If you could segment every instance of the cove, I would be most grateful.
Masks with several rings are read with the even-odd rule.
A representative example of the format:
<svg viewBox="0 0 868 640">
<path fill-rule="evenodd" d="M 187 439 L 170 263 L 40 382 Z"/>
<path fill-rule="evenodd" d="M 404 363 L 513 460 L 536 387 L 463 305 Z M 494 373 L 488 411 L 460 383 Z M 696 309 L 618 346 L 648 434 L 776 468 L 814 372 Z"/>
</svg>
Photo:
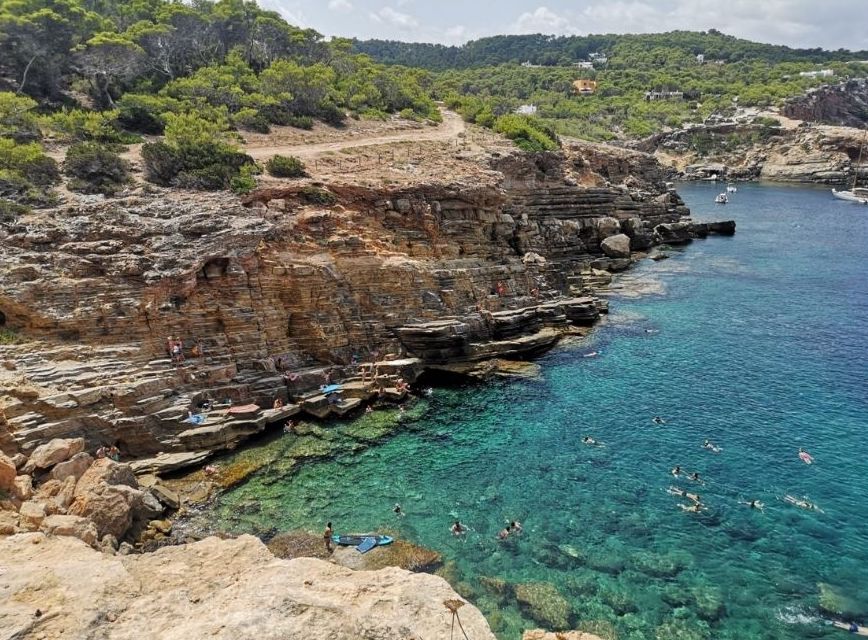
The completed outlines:
<svg viewBox="0 0 868 640">
<path fill-rule="evenodd" d="M 272 462 L 190 519 L 203 531 L 264 533 L 272 530 L 321 529 L 329 519 L 338 531 L 394 530 L 401 537 L 444 553 L 444 576 L 483 611 L 500 638 L 514 638 L 546 618 L 620 639 L 785 639 L 843 637 L 822 623 L 822 607 L 865 621 L 868 616 L 868 531 L 863 512 L 868 492 L 865 430 L 868 420 L 868 209 L 832 200 L 828 189 L 743 184 L 725 208 L 712 204 L 720 184 L 681 184 L 679 191 L 698 219 L 726 216 L 737 220 L 738 235 L 693 242 L 661 262 L 643 261 L 619 280 L 625 289 L 612 293 L 610 318 L 581 343 L 565 344 L 540 359 L 540 377 L 464 387 L 439 388 L 403 416 L 398 432 L 359 421 L 315 426 L 304 445 L 313 449 L 329 438 L 338 445 L 332 458 L 298 465 L 300 442 L 276 437 L 235 456 L 267 456 Z M 687 502 L 666 492 L 671 484 L 699 494 L 708 511 L 688 514 L 677 506 Z M 514 518 L 525 525 L 522 536 L 498 543 L 496 533 Z M 808 498 L 823 511 L 804 511 L 781 500 L 786 495 Z M 701 473 L 702 485 L 670 475 L 673 466 Z M 471 529 L 465 538 L 454 538 L 448 528 L 456 517 Z M 798 459 L 799 446 L 811 451 L 816 463 L 807 466 Z M 588 448 L 580 441 L 589 434 L 606 445 Z M 723 449 L 717 455 L 701 448 L 707 438 Z M 763 512 L 741 504 L 754 498 L 766 504 Z M 524 605 L 517 600 L 515 585 L 523 585 Z M 401 503 L 406 517 L 393 514 L 394 503 Z M 383 412 L 378 420 L 396 420 L 394 412 Z M 650 421 L 655 414 L 667 419 L 663 426 Z M 379 437 L 373 446 L 353 446 Z"/>
</svg>

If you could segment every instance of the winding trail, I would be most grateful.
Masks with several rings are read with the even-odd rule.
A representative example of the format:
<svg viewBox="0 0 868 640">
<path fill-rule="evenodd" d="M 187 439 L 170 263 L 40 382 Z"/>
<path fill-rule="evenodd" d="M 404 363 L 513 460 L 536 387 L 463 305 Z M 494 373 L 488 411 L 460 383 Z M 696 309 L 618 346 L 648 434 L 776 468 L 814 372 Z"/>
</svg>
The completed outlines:
<svg viewBox="0 0 868 640">
<path fill-rule="evenodd" d="M 255 159 L 266 159 L 278 154 L 283 155 L 290 155 L 305 159 L 311 159 L 330 152 L 340 151 L 351 148 L 362 147 L 402 142 L 447 141 L 457 138 L 462 133 L 466 131 L 466 125 L 459 115 L 451 111 L 442 110 L 443 122 L 435 127 L 397 131 L 393 133 L 369 137 L 361 137 L 333 142 L 313 144 L 278 145 L 258 146 L 244 145 L 243 150 Z"/>
</svg>

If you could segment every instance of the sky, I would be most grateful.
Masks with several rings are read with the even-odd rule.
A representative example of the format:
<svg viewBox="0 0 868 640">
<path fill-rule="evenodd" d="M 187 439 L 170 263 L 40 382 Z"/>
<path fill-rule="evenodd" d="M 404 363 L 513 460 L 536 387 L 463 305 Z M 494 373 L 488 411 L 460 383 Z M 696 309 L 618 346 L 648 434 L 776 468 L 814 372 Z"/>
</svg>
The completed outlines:
<svg viewBox="0 0 868 640">
<path fill-rule="evenodd" d="M 499 0 L 495 2 L 483 0 L 259 0 L 259 5 L 278 11 L 291 23 L 316 29 L 324 35 L 452 44 L 461 44 L 471 39 L 498 34 L 542 33 L 564 35 L 584 35 L 590 33 L 637 33 L 669 31 L 674 29 L 705 30 L 713 28 L 728 34 L 762 42 L 812 48 L 868 50 L 868 0 L 543 0 Z"/>
</svg>

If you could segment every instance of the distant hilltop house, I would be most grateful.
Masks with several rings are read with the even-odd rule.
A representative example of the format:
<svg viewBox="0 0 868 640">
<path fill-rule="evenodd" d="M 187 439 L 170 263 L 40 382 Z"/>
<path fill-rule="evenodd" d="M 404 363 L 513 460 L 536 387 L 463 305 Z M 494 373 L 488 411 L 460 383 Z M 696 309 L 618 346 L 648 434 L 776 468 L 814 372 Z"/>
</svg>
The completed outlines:
<svg viewBox="0 0 868 640">
<path fill-rule="evenodd" d="M 802 72 L 798 73 L 800 77 L 812 78 L 825 77 L 830 77 L 835 75 L 835 72 L 831 69 L 822 69 L 822 70 Z"/>
<path fill-rule="evenodd" d="M 579 61 L 574 63 L 573 62 L 573 66 L 579 69 L 593 69 L 595 64 L 591 61 Z"/>
<path fill-rule="evenodd" d="M 705 60 L 705 58 L 704 54 L 697 54 L 696 57 L 696 62 L 699 64 L 704 64 Z"/>
<path fill-rule="evenodd" d="M 529 61 L 524 61 L 526 62 L 521 63 L 521 66 L 527 68 L 541 68 L 542 66 L 543 65 L 534 64 Z"/>
<path fill-rule="evenodd" d="M 684 100 L 684 92 L 680 91 L 646 91 L 645 96 L 645 101 L 672 100 Z"/>
<path fill-rule="evenodd" d="M 591 95 L 595 93 L 597 87 L 597 83 L 595 80 L 587 79 L 577 79 L 571 84 L 576 92 L 581 95 Z"/>
<path fill-rule="evenodd" d="M 515 111 L 516 114 L 529 116 L 536 115 L 538 111 L 538 106 L 530 104 L 526 104 L 518 107 Z"/>
<path fill-rule="evenodd" d="M 608 60 L 607 56 L 604 54 L 595 52 L 588 55 L 588 59 L 594 64 L 598 64 L 603 65 L 607 64 Z"/>
</svg>

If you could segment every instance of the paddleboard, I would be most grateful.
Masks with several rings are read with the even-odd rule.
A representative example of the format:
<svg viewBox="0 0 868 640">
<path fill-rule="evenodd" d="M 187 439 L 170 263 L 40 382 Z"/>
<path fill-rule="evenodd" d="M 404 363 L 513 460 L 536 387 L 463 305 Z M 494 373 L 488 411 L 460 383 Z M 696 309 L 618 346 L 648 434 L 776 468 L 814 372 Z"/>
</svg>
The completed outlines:
<svg viewBox="0 0 868 640">
<path fill-rule="evenodd" d="M 376 546 L 388 545 L 394 541 L 392 537 L 378 534 L 366 535 L 355 534 L 349 535 L 343 535 L 335 534 L 331 537 L 334 544 L 345 546 L 360 546 L 367 540 L 374 540 Z"/>
<path fill-rule="evenodd" d="M 847 631 L 853 635 L 862 636 L 868 636 L 868 628 L 864 627 L 859 627 L 857 624 L 857 631 L 850 631 L 850 625 L 843 622 L 833 621 L 833 625 L 836 627 Z"/>
</svg>

